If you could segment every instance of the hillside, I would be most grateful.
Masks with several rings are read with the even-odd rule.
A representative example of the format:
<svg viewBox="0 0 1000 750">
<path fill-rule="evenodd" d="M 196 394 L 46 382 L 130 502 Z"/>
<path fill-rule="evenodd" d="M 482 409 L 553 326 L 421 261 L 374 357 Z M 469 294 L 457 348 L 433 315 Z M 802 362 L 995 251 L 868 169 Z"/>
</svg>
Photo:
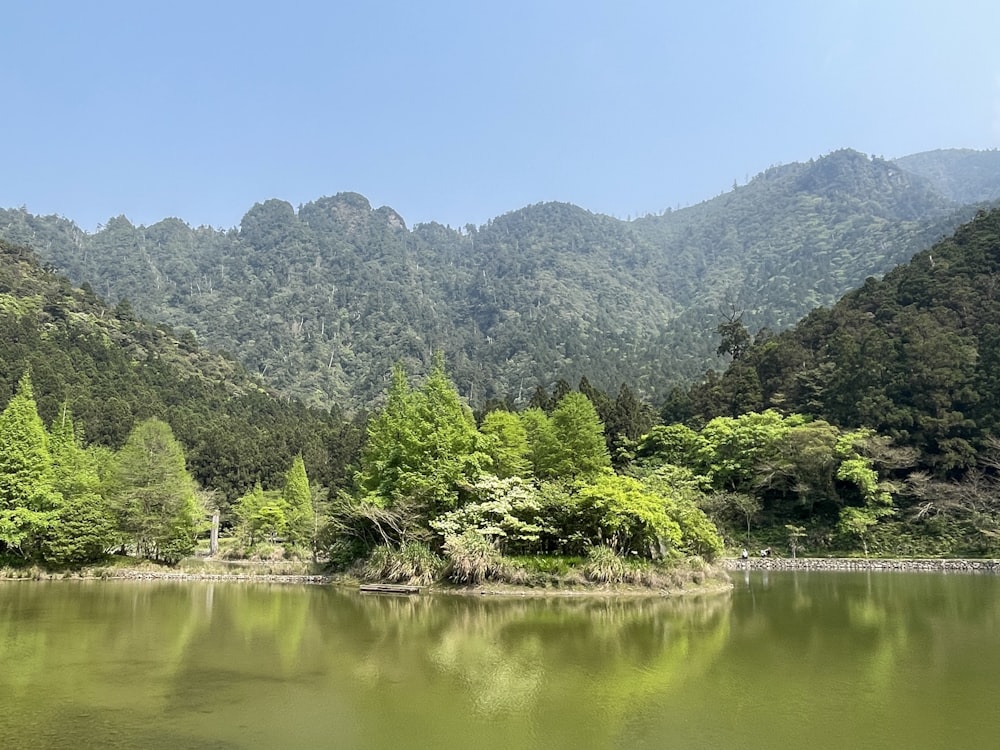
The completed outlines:
<svg viewBox="0 0 1000 750">
<path fill-rule="evenodd" d="M 944 149 L 925 152 L 896 159 L 895 163 L 907 171 L 927 179 L 936 191 L 954 201 L 963 204 L 994 201 L 1000 199 L 1000 150 L 980 151 L 968 149 Z"/>
<path fill-rule="evenodd" d="M 738 413 L 770 407 L 807 413 L 845 427 L 869 427 L 919 451 L 921 464 L 941 476 L 959 477 L 983 457 L 1000 425 L 1000 296 L 996 293 L 1000 272 L 1000 209 L 979 213 L 975 220 L 878 280 L 872 279 L 828 309 L 818 309 L 782 335 L 761 338 L 721 376 L 691 389 L 686 416 L 710 417 L 722 413 Z"/>
<path fill-rule="evenodd" d="M 21 210 L 0 211 L 0 235 L 33 246 L 48 263 L 113 300 L 127 299 L 141 316 L 193 332 L 201 345 L 228 352 L 281 391 L 315 405 L 355 409 L 372 403 L 384 390 L 393 362 L 403 362 L 412 373 L 426 372 L 435 349 L 445 350 L 456 386 L 474 405 L 495 399 L 525 404 L 537 385 L 587 376 L 596 387 L 613 393 L 624 380 L 647 399 L 659 399 L 671 385 L 688 381 L 718 363 L 716 327 L 721 316 L 738 308 L 751 328 L 785 329 L 816 305 L 829 304 L 871 275 L 882 274 L 971 216 L 922 178 L 853 151 L 839 151 L 815 161 L 772 168 L 730 192 L 696 206 L 627 222 L 556 202 L 530 206 L 461 230 L 430 223 L 409 228 L 390 207 L 373 209 L 362 195 L 343 193 L 294 208 L 280 199 L 254 205 L 234 231 L 190 227 L 176 218 L 139 228 L 119 216 L 91 235 L 61 217 L 38 217 Z"/>
<path fill-rule="evenodd" d="M 360 437 L 359 427 L 328 413 L 307 410 L 300 405 L 279 401 L 235 362 L 202 349 L 190 335 L 175 336 L 170 329 L 138 320 L 127 302 L 110 307 L 87 288 L 78 289 L 48 268 L 41 268 L 31 250 L 0 240 L 0 404 L 8 403 L 24 371 L 30 370 L 40 416 L 50 424 L 65 403 L 70 407 L 88 442 L 119 449 L 136 423 L 153 416 L 169 422 L 188 451 L 189 466 L 203 486 L 219 490 L 224 504 L 260 481 L 266 485 L 279 481 L 295 454 L 303 452 L 315 476 L 334 486 L 346 483 Z"/>
</svg>

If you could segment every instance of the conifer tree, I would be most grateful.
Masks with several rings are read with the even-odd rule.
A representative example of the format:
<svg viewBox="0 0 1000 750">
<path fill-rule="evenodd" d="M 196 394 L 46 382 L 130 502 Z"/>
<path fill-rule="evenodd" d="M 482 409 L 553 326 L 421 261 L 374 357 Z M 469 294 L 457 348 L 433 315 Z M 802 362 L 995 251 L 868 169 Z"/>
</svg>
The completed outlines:
<svg viewBox="0 0 1000 750">
<path fill-rule="evenodd" d="M 204 524 L 203 513 L 198 503 L 195 483 L 186 468 L 183 448 L 175 438 L 169 425 L 157 419 L 148 419 L 135 427 L 117 457 L 114 473 L 114 503 L 119 527 L 129 538 L 138 555 L 172 563 L 193 552 L 197 534 Z"/>
<path fill-rule="evenodd" d="M 409 389 L 403 368 L 396 368 L 386 407 L 371 422 L 363 455 L 359 481 L 370 499 L 386 508 L 403 503 L 416 503 L 429 518 L 456 505 L 459 485 L 471 483 L 489 462 L 489 458 L 479 450 L 478 442 L 480 438 L 471 410 L 462 401 L 445 373 L 442 358 L 438 357 L 432 372 L 419 390 Z"/>
<path fill-rule="evenodd" d="M 84 448 L 68 407 L 64 406 L 59 416 L 52 425 L 50 446 L 53 463 L 54 486 L 63 498 L 52 525 L 45 533 L 42 545 L 45 561 L 59 565 L 77 565 L 97 561 L 103 557 L 115 542 L 115 530 L 108 504 L 102 494 L 101 482 L 95 457 Z"/>
<path fill-rule="evenodd" d="M 25 373 L 21 379 L 17 391 L 0 416 L 0 553 L 6 552 L 32 559 L 40 557 L 40 541 L 45 531 L 53 522 L 61 499 L 54 486 L 53 473 L 48 434 L 38 414 L 29 373 Z"/>
<path fill-rule="evenodd" d="M 563 397 L 553 412 L 551 418 L 558 447 L 558 456 L 555 466 L 555 475 L 566 477 L 584 475 L 593 475 L 611 467 L 611 462 L 604 436 L 604 429 L 593 403 L 583 393 L 573 392 Z"/>
<path fill-rule="evenodd" d="M 291 468 L 287 472 L 282 490 L 282 499 L 286 507 L 287 529 L 289 541 L 297 545 L 311 545 L 313 534 L 314 515 L 309 482 L 301 453 L 294 458 Z"/>
</svg>

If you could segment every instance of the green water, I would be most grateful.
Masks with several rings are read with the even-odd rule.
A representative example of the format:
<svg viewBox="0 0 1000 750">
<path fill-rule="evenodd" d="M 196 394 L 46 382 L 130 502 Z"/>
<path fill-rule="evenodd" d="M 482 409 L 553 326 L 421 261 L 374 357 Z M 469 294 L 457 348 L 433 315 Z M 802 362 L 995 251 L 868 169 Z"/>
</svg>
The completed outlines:
<svg viewBox="0 0 1000 750">
<path fill-rule="evenodd" d="M 689 600 L 479 598 L 455 596 L 384 597 L 322 587 L 227 583 L 101 582 L 0 582 L 0 748 L 526 748 L 1000 748 L 1000 576 L 904 573 L 735 573 L 733 595 Z"/>
</svg>

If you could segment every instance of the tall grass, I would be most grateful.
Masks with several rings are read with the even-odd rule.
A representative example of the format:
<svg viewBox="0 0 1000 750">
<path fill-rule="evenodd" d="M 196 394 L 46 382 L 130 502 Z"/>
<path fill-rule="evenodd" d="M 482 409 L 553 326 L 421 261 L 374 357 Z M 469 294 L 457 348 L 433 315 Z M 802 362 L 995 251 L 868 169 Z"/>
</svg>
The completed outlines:
<svg viewBox="0 0 1000 750">
<path fill-rule="evenodd" d="M 597 583 L 623 583 L 626 578 L 626 568 L 625 561 L 612 549 L 603 545 L 599 545 L 589 548 L 584 568 L 584 575 L 587 580 Z"/>
<path fill-rule="evenodd" d="M 439 576 L 443 561 L 424 544 L 417 542 L 407 542 L 397 549 L 384 545 L 375 548 L 361 566 L 360 575 L 366 581 L 379 582 L 404 583 L 412 585 L 427 585 L 434 582 Z"/>
<path fill-rule="evenodd" d="M 509 580 L 508 567 L 497 548 L 481 534 L 474 530 L 468 530 L 461 535 L 448 537 L 445 542 L 444 549 L 447 561 L 445 571 L 446 577 L 453 582 L 474 585 L 489 580 Z"/>
</svg>

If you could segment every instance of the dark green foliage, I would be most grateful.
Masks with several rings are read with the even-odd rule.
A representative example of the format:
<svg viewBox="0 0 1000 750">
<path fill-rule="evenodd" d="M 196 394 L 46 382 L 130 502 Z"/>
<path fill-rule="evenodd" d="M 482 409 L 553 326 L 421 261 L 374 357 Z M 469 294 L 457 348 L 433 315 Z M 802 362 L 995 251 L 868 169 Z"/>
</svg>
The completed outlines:
<svg viewBox="0 0 1000 750">
<path fill-rule="evenodd" d="M 154 417 L 166 420 L 189 452 L 192 472 L 203 487 L 218 491 L 222 509 L 259 482 L 269 487 L 279 487 L 296 454 L 301 454 L 316 481 L 339 488 L 351 485 L 363 432 L 364 414 L 347 419 L 339 410 L 319 411 L 295 402 L 279 401 L 231 360 L 203 351 L 189 334 L 178 339 L 168 330 L 134 319 L 122 319 L 89 291 L 73 289 L 66 280 L 40 268 L 31 250 L 0 241 L 0 403 L 8 403 L 23 372 L 31 370 L 38 411 L 43 421 L 52 422 L 68 404 L 85 442 L 119 449 L 137 422 Z"/>
<path fill-rule="evenodd" d="M 721 378 L 708 379 L 689 393 L 690 416 L 705 416 L 698 408 L 715 409 L 715 413 L 748 412 L 761 405 L 809 413 L 845 427 L 869 427 L 921 452 L 921 464 L 939 476 L 959 476 L 973 466 L 986 438 L 1000 426 L 1000 400 L 996 372 L 1000 357 L 1000 301 L 995 289 L 1000 273 L 1000 211 L 979 214 L 975 221 L 888 274 L 881 282 L 871 279 L 832 308 L 815 310 L 795 328 L 751 347 Z M 747 400 L 744 384 L 753 380 L 760 397 Z"/>
<path fill-rule="evenodd" d="M 529 206 L 460 232 L 434 223 L 409 229 L 390 208 L 373 209 L 361 195 L 345 193 L 307 203 L 296 212 L 288 202 L 270 199 L 249 209 L 237 232 L 192 228 L 175 219 L 137 228 L 120 216 L 91 236 L 59 217 L 37 217 L 20 210 L 0 211 L 2 236 L 37 247 L 48 262 L 113 301 L 129 300 L 135 315 L 168 323 L 204 345 L 229 352 L 280 390 L 309 404 L 357 409 L 380 394 L 393 361 L 420 375 L 430 371 L 435 348 L 445 349 L 457 388 L 476 407 L 491 400 L 550 409 L 585 374 L 593 387 L 610 393 L 624 380 L 644 399 L 663 398 L 670 386 L 694 378 L 716 363 L 718 311 L 739 304 L 746 328 L 784 329 L 818 304 L 831 304 L 839 295 L 904 260 L 960 221 L 955 205 L 918 178 L 888 162 L 840 150 L 813 162 L 769 169 L 744 186 L 697 206 L 626 222 L 557 202 Z M 114 422 L 104 427 L 73 403 L 88 432 L 120 444 L 125 435 Z M 561 380 L 551 401 L 530 395 L 538 384 L 550 389 Z M 123 402 L 123 411 L 148 402 Z"/>
</svg>

